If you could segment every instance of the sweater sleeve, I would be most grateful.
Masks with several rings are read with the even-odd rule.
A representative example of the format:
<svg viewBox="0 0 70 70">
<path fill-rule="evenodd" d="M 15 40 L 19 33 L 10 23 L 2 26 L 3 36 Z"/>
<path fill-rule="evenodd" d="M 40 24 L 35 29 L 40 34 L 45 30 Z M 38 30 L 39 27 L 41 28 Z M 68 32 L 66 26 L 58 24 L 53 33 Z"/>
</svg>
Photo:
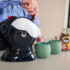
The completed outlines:
<svg viewBox="0 0 70 70">
<path fill-rule="evenodd" d="M 0 0 L 0 2 L 7 1 L 17 1 L 22 2 L 22 0 Z"/>
<path fill-rule="evenodd" d="M 35 24 L 40 28 L 39 16 L 35 19 L 34 20 L 34 24 Z"/>
<path fill-rule="evenodd" d="M 22 2 L 22 0 L 10 0 L 8 1 L 13 1 Z"/>
</svg>

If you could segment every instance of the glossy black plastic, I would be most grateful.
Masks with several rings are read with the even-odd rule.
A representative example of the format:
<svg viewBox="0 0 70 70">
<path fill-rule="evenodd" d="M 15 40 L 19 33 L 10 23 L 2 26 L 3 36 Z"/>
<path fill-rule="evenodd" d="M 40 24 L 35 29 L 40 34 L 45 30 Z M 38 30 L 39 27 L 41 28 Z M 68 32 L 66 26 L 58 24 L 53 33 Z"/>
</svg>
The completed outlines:
<svg viewBox="0 0 70 70">
<path fill-rule="evenodd" d="M 13 17 L 9 19 L 4 21 L 1 25 L 0 23 L 0 32 L 6 40 L 8 43 L 8 49 L 6 50 L 2 56 L 2 60 L 7 61 L 15 62 L 24 61 L 31 61 L 35 59 L 34 54 L 33 56 L 32 46 L 35 40 L 35 38 L 31 37 L 27 31 L 23 30 L 19 30 L 17 29 L 12 26 L 11 25 L 12 22 L 18 18 L 15 17 Z"/>
<path fill-rule="evenodd" d="M 7 43 L 7 42 L 4 37 L 0 34 L 0 51 L 6 50 L 8 46 Z"/>
</svg>

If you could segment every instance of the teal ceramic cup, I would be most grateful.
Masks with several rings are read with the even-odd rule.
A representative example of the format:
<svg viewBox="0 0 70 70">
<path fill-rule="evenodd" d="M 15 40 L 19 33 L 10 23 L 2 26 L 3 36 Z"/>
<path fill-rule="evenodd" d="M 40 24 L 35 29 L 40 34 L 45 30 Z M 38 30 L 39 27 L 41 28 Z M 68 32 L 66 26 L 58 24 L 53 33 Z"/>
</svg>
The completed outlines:
<svg viewBox="0 0 70 70">
<path fill-rule="evenodd" d="M 54 54 L 59 54 L 61 52 L 62 46 L 62 45 L 60 40 L 52 40 L 50 41 L 51 49 L 51 53 Z"/>
<path fill-rule="evenodd" d="M 38 58 L 44 59 L 48 58 L 51 54 L 51 47 L 49 43 L 45 42 L 38 42 L 35 46 L 35 51 Z"/>
</svg>

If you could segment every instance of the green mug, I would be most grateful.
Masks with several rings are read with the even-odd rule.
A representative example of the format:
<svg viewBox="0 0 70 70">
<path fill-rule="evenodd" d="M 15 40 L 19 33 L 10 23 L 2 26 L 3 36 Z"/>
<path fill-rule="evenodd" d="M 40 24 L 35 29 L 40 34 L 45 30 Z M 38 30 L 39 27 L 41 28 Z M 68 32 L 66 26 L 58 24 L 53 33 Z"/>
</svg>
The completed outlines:
<svg viewBox="0 0 70 70">
<path fill-rule="evenodd" d="M 51 40 L 50 42 L 49 40 L 51 47 L 51 53 L 54 54 L 59 54 L 61 52 L 62 46 L 61 41 L 59 40 Z"/>
<path fill-rule="evenodd" d="M 51 47 L 49 43 L 45 42 L 39 42 L 35 45 L 35 49 L 37 57 L 43 59 L 48 58 L 51 54 Z"/>
</svg>

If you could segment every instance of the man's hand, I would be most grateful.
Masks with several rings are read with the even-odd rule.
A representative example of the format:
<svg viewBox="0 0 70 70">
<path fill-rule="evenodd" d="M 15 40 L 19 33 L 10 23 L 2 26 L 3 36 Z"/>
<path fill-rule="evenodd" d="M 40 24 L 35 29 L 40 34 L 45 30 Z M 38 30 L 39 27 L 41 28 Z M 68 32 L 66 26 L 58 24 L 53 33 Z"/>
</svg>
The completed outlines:
<svg viewBox="0 0 70 70">
<path fill-rule="evenodd" d="M 34 16 L 34 18 L 37 18 L 38 14 L 38 5 L 36 0 L 23 0 L 23 7 L 24 7 L 27 12 L 28 10 L 28 14 Z"/>
<path fill-rule="evenodd" d="M 43 38 L 41 37 L 38 38 L 37 37 L 34 43 L 34 45 L 38 43 L 39 42 L 43 42 Z"/>
</svg>

